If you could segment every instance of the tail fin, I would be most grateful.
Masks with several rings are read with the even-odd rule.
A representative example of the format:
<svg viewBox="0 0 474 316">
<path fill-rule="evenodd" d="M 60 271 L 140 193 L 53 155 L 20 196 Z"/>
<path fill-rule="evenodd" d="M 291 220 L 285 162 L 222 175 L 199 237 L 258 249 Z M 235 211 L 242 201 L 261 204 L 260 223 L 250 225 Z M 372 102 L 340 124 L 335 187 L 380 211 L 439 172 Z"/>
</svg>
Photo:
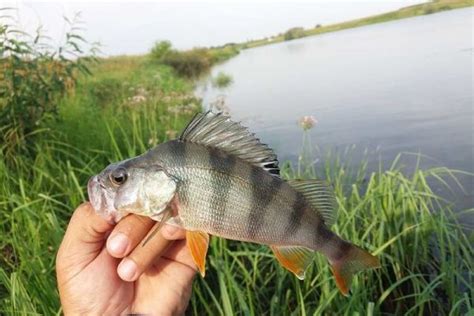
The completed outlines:
<svg viewBox="0 0 474 316">
<path fill-rule="evenodd" d="M 380 263 L 377 257 L 372 255 L 366 251 L 356 246 L 352 245 L 346 255 L 339 259 L 331 262 L 332 267 L 332 271 L 334 275 L 336 283 L 340 291 L 346 296 L 348 296 L 350 287 L 351 286 L 352 276 L 356 273 L 362 270 L 367 269 L 380 267 Z"/>
</svg>

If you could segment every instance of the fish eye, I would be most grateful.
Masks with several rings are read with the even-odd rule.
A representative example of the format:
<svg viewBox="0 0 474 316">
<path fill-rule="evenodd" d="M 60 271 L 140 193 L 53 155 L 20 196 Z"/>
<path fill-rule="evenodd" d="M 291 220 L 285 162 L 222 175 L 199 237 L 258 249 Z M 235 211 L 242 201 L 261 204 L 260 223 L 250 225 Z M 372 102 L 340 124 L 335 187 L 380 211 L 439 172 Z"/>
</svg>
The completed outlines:
<svg viewBox="0 0 474 316">
<path fill-rule="evenodd" d="M 128 176 L 126 170 L 123 168 L 118 168 L 111 172 L 110 177 L 111 182 L 116 185 L 121 185 L 126 182 Z"/>
</svg>

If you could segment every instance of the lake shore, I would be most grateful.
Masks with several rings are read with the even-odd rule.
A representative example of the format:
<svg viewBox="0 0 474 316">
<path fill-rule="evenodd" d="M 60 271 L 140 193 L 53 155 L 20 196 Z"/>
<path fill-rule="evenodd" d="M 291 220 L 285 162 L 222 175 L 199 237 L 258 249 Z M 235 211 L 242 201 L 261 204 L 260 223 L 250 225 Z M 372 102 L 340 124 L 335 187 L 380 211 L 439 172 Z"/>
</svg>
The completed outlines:
<svg viewBox="0 0 474 316">
<path fill-rule="evenodd" d="M 311 36 L 353 28 L 374 24 L 381 23 L 418 16 L 432 14 L 439 12 L 473 6 L 474 2 L 467 0 L 439 0 L 435 1 L 401 8 L 399 10 L 358 19 L 345 22 L 327 25 L 318 25 L 310 29 L 304 29 L 296 27 L 291 29 L 286 32 L 270 37 L 237 44 L 236 46 L 242 49 L 247 49 L 279 43 L 284 41 Z M 291 30 L 295 31 L 294 35 L 288 34 Z M 292 37 L 291 39 L 287 38 Z"/>
</svg>

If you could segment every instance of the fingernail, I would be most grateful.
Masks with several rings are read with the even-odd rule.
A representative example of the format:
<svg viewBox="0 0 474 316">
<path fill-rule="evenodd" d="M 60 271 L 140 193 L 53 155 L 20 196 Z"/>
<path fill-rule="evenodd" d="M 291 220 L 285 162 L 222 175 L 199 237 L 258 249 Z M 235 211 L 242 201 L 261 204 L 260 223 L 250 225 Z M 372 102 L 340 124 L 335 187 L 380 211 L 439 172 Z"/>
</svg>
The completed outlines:
<svg viewBox="0 0 474 316">
<path fill-rule="evenodd" d="M 125 281 L 134 281 L 136 278 L 138 273 L 136 264 L 133 260 L 126 258 L 121 261 L 118 267 L 118 273 L 121 279 Z"/>
<path fill-rule="evenodd" d="M 113 235 L 108 239 L 108 247 L 109 251 L 111 251 L 113 255 L 124 255 L 127 248 L 129 244 L 129 240 L 127 236 L 125 234 L 121 233 L 117 233 Z"/>
</svg>

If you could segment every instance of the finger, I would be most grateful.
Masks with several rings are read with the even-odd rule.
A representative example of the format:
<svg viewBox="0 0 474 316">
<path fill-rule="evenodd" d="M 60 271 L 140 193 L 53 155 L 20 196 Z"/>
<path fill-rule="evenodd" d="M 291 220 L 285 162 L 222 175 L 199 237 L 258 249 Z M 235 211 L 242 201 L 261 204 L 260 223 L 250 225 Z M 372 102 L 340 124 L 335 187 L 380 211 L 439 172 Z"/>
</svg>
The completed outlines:
<svg viewBox="0 0 474 316">
<path fill-rule="evenodd" d="M 107 249 L 110 255 L 117 258 L 122 258 L 129 254 L 140 242 L 145 237 L 156 222 L 149 218 L 132 214 L 127 216 L 118 223 L 107 240 Z"/>
<path fill-rule="evenodd" d="M 186 230 L 183 229 L 173 225 L 166 224 L 162 226 L 161 232 L 162 236 L 166 239 L 171 240 L 175 240 L 184 239 L 186 235 Z"/>
<path fill-rule="evenodd" d="M 130 255 L 122 260 L 117 269 L 118 275 L 125 281 L 134 281 L 152 264 L 155 258 L 162 255 L 173 241 L 164 238 L 162 234 L 157 234 L 145 245 L 138 245 L 130 254 Z M 149 232 L 150 235 L 159 224 L 160 223 L 156 223 L 154 227 Z M 147 239 L 146 235 L 144 239 Z"/>
<path fill-rule="evenodd" d="M 78 207 L 71 218 L 64 237 L 59 249 L 56 260 L 58 269 L 74 264 L 77 268 L 81 268 L 81 265 L 87 264 L 94 258 L 95 258 L 102 248 L 107 234 L 113 227 L 113 226 L 101 217 L 96 214 L 89 202 L 85 202 Z"/>
<path fill-rule="evenodd" d="M 165 252 L 161 257 L 155 258 L 154 263 L 155 267 L 159 267 L 163 262 L 163 260 L 169 260 L 180 263 L 187 266 L 193 270 L 197 272 L 197 267 L 187 247 L 185 240 L 178 240 L 173 243 Z"/>
<path fill-rule="evenodd" d="M 61 247 L 66 251 L 71 252 L 90 252 L 90 248 L 100 248 L 105 240 L 106 234 L 111 230 L 113 226 L 101 217 L 96 214 L 89 202 L 85 202 L 78 207 L 73 214 L 68 225 Z"/>
</svg>

